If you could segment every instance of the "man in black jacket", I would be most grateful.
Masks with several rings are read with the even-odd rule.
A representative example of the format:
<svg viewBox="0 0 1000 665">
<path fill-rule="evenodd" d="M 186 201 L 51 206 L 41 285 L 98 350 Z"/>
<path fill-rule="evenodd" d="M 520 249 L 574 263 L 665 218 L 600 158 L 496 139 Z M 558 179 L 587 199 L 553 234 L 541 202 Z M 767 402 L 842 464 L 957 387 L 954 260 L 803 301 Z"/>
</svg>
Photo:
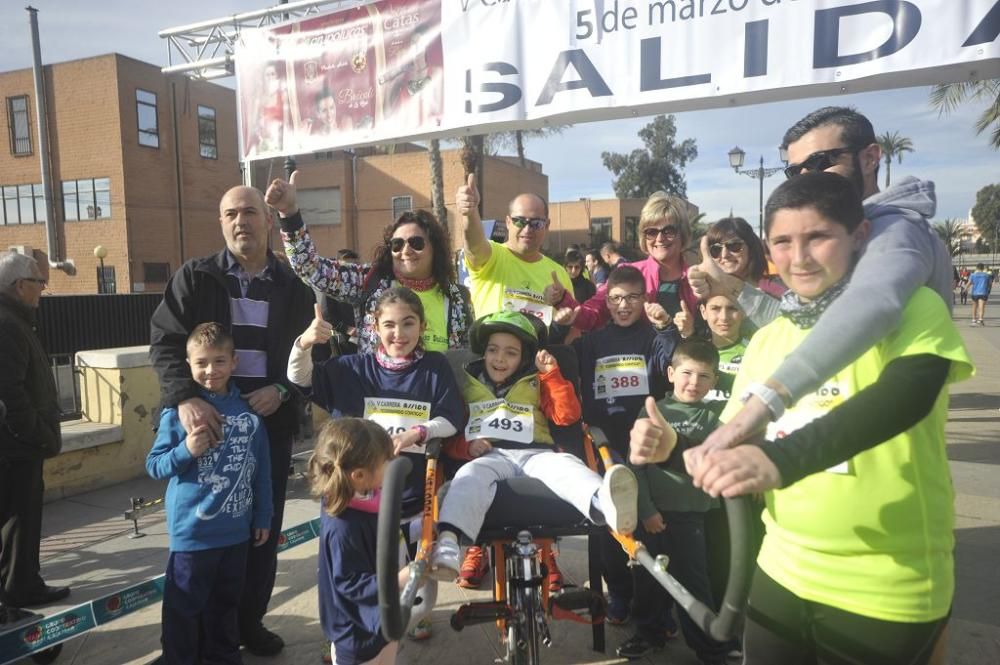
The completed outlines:
<svg viewBox="0 0 1000 665">
<path fill-rule="evenodd" d="M 33 258 L 18 254 L 8 253 L 0 257 L 0 396 L 7 409 L 5 421 L 0 427 L 0 605 L 15 607 L 31 607 L 55 602 L 69 596 L 69 587 L 48 587 L 40 576 L 40 550 L 43 491 L 43 460 L 58 454 L 62 446 L 57 391 L 48 357 L 35 331 L 36 311 L 46 282 Z"/>
<path fill-rule="evenodd" d="M 286 380 L 287 361 L 294 339 L 311 323 L 315 300 L 312 290 L 303 284 L 285 263 L 277 260 L 266 244 L 273 222 L 259 190 L 240 186 L 228 190 L 220 202 L 220 223 L 227 248 L 214 255 L 186 262 L 170 279 L 163 298 L 151 321 L 151 360 L 160 380 L 162 406 L 175 406 L 187 432 L 202 424 L 208 425 L 217 439 L 221 433 L 221 417 L 212 406 L 200 398 L 186 361 L 185 340 L 199 323 L 215 321 L 226 327 L 233 335 L 239 362 L 233 378 L 254 411 L 263 417 L 270 443 L 274 513 L 270 538 L 263 546 L 251 548 L 248 556 L 246 585 L 240 606 L 240 640 L 254 655 L 273 656 L 283 648 L 283 639 L 265 628 L 262 622 L 274 586 L 278 540 L 281 530 L 292 441 L 298 426 L 298 395 Z"/>
</svg>

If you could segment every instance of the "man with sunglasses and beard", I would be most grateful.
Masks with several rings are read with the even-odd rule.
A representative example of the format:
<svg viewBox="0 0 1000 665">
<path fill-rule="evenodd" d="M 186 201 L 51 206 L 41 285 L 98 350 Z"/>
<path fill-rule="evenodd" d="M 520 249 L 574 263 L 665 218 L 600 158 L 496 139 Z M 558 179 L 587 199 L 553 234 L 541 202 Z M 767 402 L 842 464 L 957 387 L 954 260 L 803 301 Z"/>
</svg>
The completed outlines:
<svg viewBox="0 0 1000 665">
<path fill-rule="evenodd" d="M 872 224 L 869 237 L 844 293 L 824 312 L 805 341 L 789 354 L 766 382 L 752 386 L 739 413 L 709 436 L 701 451 L 735 446 L 783 415 L 784 409 L 813 391 L 898 326 L 904 306 L 918 287 L 926 285 L 938 293 L 951 309 L 952 275 L 950 254 L 927 220 L 935 214 L 936 200 L 933 183 L 908 176 L 885 191 L 879 191 L 877 176 L 882 154 L 870 121 L 851 107 L 824 107 L 807 115 L 786 132 L 781 146 L 787 148 L 789 164 L 784 173 L 789 179 L 808 171 L 832 171 L 850 180 L 863 199 L 865 217 Z M 721 271 L 709 257 L 705 241 L 702 243 L 703 263 L 688 274 L 693 289 L 702 299 L 717 294 L 733 296 L 756 326 L 762 327 L 778 316 L 782 302 Z"/>
<path fill-rule="evenodd" d="M 470 273 L 473 307 L 477 318 L 503 310 L 516 311 L 539 318 L 548 326 L 552 324 L 553 306 L 572 299 L 572 282 L 564 267 L 541 252 L 549 227 L 547 201 L 535 193 L 521 193 L 511 201 L 505 220 L 509 238 L 502 244 L 489 240 L 485 235 L 478 210 L 480 198 L 474 174 L 469 174 L 467 183 L 457 189 L 456 203 L 462 222 L 465 261 Z"/>
</svg>

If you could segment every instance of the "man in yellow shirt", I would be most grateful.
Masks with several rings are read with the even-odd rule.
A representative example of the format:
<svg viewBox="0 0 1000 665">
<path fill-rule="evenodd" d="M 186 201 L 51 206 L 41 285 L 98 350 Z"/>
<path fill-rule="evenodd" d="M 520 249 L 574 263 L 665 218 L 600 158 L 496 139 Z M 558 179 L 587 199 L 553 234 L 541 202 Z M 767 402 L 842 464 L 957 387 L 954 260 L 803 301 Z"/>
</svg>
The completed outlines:
<svg viewBox="0 0 1000 665">
<path fill-rule="evenodd" d="M 549 327 L 552 320 L 553 306 L 561 303 L 568 293 L 572 295 L 572 283 L 566 270 L 558 263 L 542 254 L 541 249 L 546 238 L 549 224 L 547 203 L 542 197 L 531 193 L 521 193 L 511 201 L 506 219 L 508 239 L 503 245 L 486 239 L 478 210 L 480 198 L 474 175 L 469 175 L 467 183 L 459 188 L 456 195 L 456 205 L 462 220 L 465 261 L 470 273 L 474 311 L 477 318 L 503 310 L 517 311 L 538 317 Z"/>
</svg>

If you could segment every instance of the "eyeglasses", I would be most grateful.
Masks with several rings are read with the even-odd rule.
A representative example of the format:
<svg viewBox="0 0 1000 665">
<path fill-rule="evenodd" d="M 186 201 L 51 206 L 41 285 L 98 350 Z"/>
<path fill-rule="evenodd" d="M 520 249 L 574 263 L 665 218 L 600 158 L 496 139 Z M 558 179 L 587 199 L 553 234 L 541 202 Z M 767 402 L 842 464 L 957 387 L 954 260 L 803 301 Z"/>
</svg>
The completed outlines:
<svg viewBox="0 0 1000 665">
<path fill-rule="evenodd" d="M 527 226 L 534 230 L 539 230 L 546 227 L 548 224 L 548 220 L 544 218 L 532 218 L 521 216 L 510 216 L 511 221 L 518 229 L 522 229 Z"/>
<path fill-rule="evenodd" d="M 678 236 L 679 230 L 676 226 L 668 225 L 661 228 L 653 227 L 644 229 L 643 234 L 647 240 L 654 240 L 658 235 L 662 235 L 668 240 L 673 240 Z"/>
<path fill-rule="evenodd" d="M 415 251 L 419 252 L 424 250 L 426 246 L 426 239 L 422 236 L 412 236 L 407 238 L 395 237 L 390 240 L 389 245 L 390 248 L 393 253 L 401 253 L 407 244 Z"/>
<path fill-rule="evenodd" d="M 836 159 L 843 154 L 854 152 L 856 149 L 849 147 L 843 147 L 832 149 L 814 152 L 801 162 L 796 164 L 790 164 L 784 169 L 784 173 L 788 179 L 800 174 L 803 170 L 810 171 L 825 171 L 836 163 Z"/>
<path fill-rule="evenodd" d="M 742 253 L 746 245 L 744 241 L 740 240 L 731 240 L 724 242 L 714 243 L 710 245 L 709 249 L 711 257 L 717 259 L 721 257 L 723 249 L 724 247 L 730 254 L 737 254 Z"/>
<path fill-rule="evenodd" d="M 42 285 L 43 288 L 47 286 L 47 280 L 40 278 L 36 278 L 30 277 L 28 278 L 21 278 L 21 280 L 26 281 L 33 282 Z"/>
<path fill-rule="evenodd" d="M 617 306 L 622 304 L 623 302 L 629 304 L 637 304 L 645 299 L 645 294 L 636 294 L 615 295 L 607 295 L 607 301 L 611 304 Z"/>
</svg>

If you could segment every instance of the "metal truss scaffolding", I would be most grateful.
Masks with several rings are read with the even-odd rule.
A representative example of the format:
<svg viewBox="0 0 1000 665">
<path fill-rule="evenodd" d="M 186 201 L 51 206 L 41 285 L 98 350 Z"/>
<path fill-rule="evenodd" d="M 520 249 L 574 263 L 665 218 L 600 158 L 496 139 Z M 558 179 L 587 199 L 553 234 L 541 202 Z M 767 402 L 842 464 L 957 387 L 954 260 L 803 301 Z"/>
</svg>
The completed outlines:
<svg viewBox="0 0 1000 665">
<path fill-rule="evenodd" d="M 276 25 L 309 16 L 364 4 L 363 0 L 301 0 L 264 9 L 159 31 L 159 36 L 167 41 L 168 51 L 168 65 L 161 70 L 165 73 L 182 73 L 193 78 L 210 80 L 234 75 L 233 51 L 241 30 Z"/>
</svg>

